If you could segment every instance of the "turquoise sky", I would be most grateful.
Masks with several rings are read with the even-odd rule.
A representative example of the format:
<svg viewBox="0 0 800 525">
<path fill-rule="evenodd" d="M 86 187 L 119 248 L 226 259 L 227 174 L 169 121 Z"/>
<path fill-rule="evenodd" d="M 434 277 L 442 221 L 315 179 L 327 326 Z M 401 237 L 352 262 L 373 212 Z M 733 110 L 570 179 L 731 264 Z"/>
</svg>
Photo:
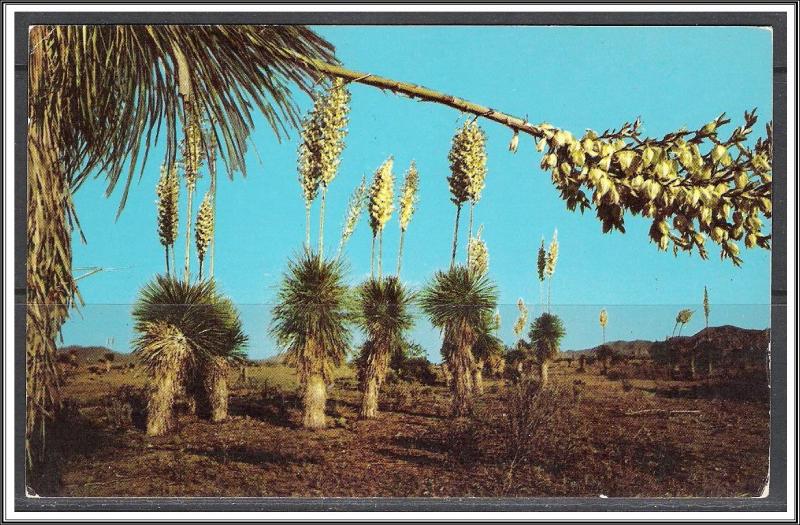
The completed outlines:
<svg viewBox="0 0 800 525">
<path fill-rule="evenodd" d="M 684 126 L 699 127 L 724 111 L 740 126 L 744 110 L 759 107 L 758 134 L 771 116 L 771 32 L 755 28 L 433 27 L 369 27 L 343 26 L 315 28 L 336 46 L 338 57 L 347 67 L 425 85 L 537 122 L 546 121 L 580 135 L 586 127 L 601 131 L 641 116 L 645 134 L 657 136 Z M 699 309 L 684 331 L 691 334 L 703 327 L 702 288 L 707 285 L 713 306 L 711 323 L 761 328 L 769 327 L 770 253 L 761 249 L 744 251 L 744 266 L 736 269 L 712 247 L 708 262 L 694 255 L 659 252 L 647 237 L 649 223 L 633 216 L 626 220 L 627 234 L 604 234 L 593 212 L 569 212 L 551 184 L 529 137 L 523 136 L 516 156 L 506 150 L 512 133 L 496 123 L 480 121 L 488 135 L 488 182 L 476 211 L 476 225 L 482 224 L 490 253 L 490 274 L 500 287 L 504 338 L 509 344 L 519 296 L 538 314 L 539 288 L 535 273 L 535 256 L 542 235 L 548 242 L 555 227 L 559 231 L 560 257 L 552 288 L 554 311 L 565 319 L 565 350 L 599 344 L 598 310 L 605 306 L 609 311 L 608 339 L 662 338 L 671 332 L 676 311 L 686 307 Z M 407 234 L 402 277 L 417 289 L 448 262 L 454 215 L 446 180 L 451 136 L 467 116 L 440 105 L 418 102 L 354 84 L 347 146 L 327 200 L 326 243 L 328 253 L 336 249 L 348 195 L 364 174 L 370 176 L 384 159 L 393 154 L 398 181 L 413 158 L 421 175 L 419 207 Z M 280 144 L 258 117 L 248 160 L 248 178 L 222 179 L 218 193 L 216 277 L 221 288 L 240 306 L 253 358 L 271 355 L 278 351 L 267 333 L 269 310 L 288 257 L 300 250 L 304 235 L 304 207 L 296 172 L 297 133 Z M 103 344 L 113 336 L 115 350 L 127 351 L 131 332 L 130 307 L 142 285 L 163 269 L 163 251 L 156 234 L 155 191 L 164 144 L 155 150 L 119 221 L 114 221 L 120 190 L 106 200 L 102 178 L 85 183 L 74 200 L 88 244 L 74 243 L 75 266 L 118 268 L 80 280 L 81 293 L 87 304 L 63 327 L 64 344 Z M 370 232 L 363 218 L 347 249 L 351 283 L 360 282 L 369 272 Z M 426 346 L 432 359 L 439 360 L 438 334 L 421 318 L 413 337 Z M 384 234 L 385 265 L 394 268 L 398 236 L 395 216 Z M 300 94 L 297 101 L 305 111 L 311 103 Z M 207 177 L 200 182 L 201 193 L 207 188 Z"/>
</svg>

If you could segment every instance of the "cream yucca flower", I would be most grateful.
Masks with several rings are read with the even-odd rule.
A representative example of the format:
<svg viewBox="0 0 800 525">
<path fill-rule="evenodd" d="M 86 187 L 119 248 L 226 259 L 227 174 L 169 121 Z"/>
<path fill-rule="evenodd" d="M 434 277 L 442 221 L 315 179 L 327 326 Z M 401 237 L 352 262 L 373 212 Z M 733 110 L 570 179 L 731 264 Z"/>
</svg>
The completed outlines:
<svg viewBox="0 0 800 525">
<path fill-rule="evenodd" d="M 457 206 L 467 201 L 477 202 L 480 198 L 480 194 L 485 184 L 487 155 L 485 149 L 486 136 L 476 121 L 470 121 L 458 130 L 453 138 L 450 152 L 448 156 L 451 170 L 451 174 L 448 181 L 452 195 L 452 200 Z"/>
<path fill-rule="evenodd" d="M 555 230 L 547 253 L 545 267 L 545 275 L 550 278 L 554 275 L 556 267 L 558 256 L 559 246 L 557 238 L 557 230 Z"/>
<path fill-rule="evenodd" d="M 361 183 L 356 187 L 351 196 L 349 201 L 341 236 L 338 253 L 340 254 L 343 248 L 353 233 L 361 215 L 368 196 L 368 189 L 365 177 L 362 177 Z"/>
<path fill-rule="evenodd" d="M 369 207 L 370 225 L 374 237 L 378 235 L 390 218 L 394 208 L 393 200 L 394 198 L 393 188 L 394 182 L 392 171 L 393 165 L 393 158 L 389 157 L 375 172 L 372 184 L 369 191 Z"/>
<path fill-rule="evenodd" d="M 193 122 L 187 125 L 185 129 L 185 136 L 183 144 L 183 164 L 185 181 L 188 189 L 193 191 L 200 174 L 200 168 L 202 164 L 203 153 L 202 148 L 202 131 L 198 124 Z"/>
<path fill-rule="evenodd" d="M 599 316 L 599 322 L 601 326 L 601 327 L 605 328 L 607 325 L 608 320 L 608 316 L 606 310 L 601 308 Z"/>
<path fill-rule="evenodd" d="M 481 238 L 480 239 L 483 227 L 481 226 L 478 230 L 477 235 L 469 240 L 468 247 L 468 253 L 469 269 L 474 272 L 480 275 L 484 275 L 488 272 L 489 260 L 489 256 L 488 249 L 485 242 Z"/>
<path fill-rule="evenodd" d="M 205 255 L 214 234 L 214 219 L 212 199 L 212 195 L 209 191 L 204 197 L 198 209 L 195 227 L 195 238 L 198 257 L 200 264 L 200 271 L 202 276 L 202 266 Z"/>
<path fill-rule="evenodd" d="M 518 317 L 514 325 L 513 330 L 517 337 L 521 336 L 523 332 L 528 319 L 528 310 L 526 305 L 522 298 L 518 298 L 517 306 L 519 313 Z"/>
<path fill-rule="evenodd" d="M 177 169 L 174 165 L 170 170 L 163 166 L 161 168 L 161 174 L 157 185 L 158 229 L 161 244 L 167 248 L 173 245 L 177 239 L 179 219 L 178 214 L 179 184 Z"/>
<path fill-rule="evenodd" d="M 417 194 L 418 190 L 419 176 L 415 163 L 412 161 L 411 165 L 406 173 L 399 200 L 400 209 L 399 216 L 401 231 L 406 230 L 415 211 L 415 206 L 418 199 Z"/>
</svg>

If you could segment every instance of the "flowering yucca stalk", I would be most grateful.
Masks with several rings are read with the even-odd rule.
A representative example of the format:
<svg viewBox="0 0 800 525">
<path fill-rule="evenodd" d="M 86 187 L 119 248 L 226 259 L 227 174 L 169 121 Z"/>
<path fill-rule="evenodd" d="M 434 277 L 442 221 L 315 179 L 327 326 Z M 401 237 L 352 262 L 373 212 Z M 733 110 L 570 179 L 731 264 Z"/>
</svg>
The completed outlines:
<svg viewBox="0 0 800 525">
<path fill-rule="evenodd" d="M 470 201 L 472 205 L 479 200 L 481 192 L 485 184 L 486 168 L 485 135 L 474 120 L 465 124 L 454 135 L 448 158 L 450 163 L 451 175 L 447 178 L 452 196 L 451 200 L 456 206 L 456 215 L 451 262 L 451 268 L 454 264 L 457 245 L 458 229 L 461 207 L 465 201 Z"/>
<path fill-rule="evenodd" d="M 557 236 L 557 228 L 554 232 L 547 254 L 546 258 L 544 274 L 548 279 L 548 312 L 550 311 L 551 299 L 551 288 L 553 275 L 554 275 L 558 258 L 558 254 L 559 246 Z"/>
<path fill-rule="evenodd" d="M 545 277 L 545 271 L 547 259 L 547 253 L 544 244 L 544 237 L 542 236 L 540 245 L 537 256 L 537 274 L 539 282 L 539 286 L 540 298 L 539 304 L 542 305 L 543 303 L 543 284 Z"/>
<path fill-rule="evenodd" d="M 405 233 L 412 217 L 416 209 L 416 203 L 418 199 L 418 191 L 419 175 L 415 164 L 413 160 L 406 174 L 399 200 L 400 208 L 399 214 L 400 230 L 400 236 L 398 252 L 397 273 L 398 278 L 400 274 Z"/>
<path fill-rule="evenodd" d="M 174 244 L 177 238 L 178 233 L 179 213 L 178 207 L 179 195 L 179 182 L 177 172 L 177 168 L 173 165 L 172 169 L 168 169 L 164 166 L 161 167 L 161 174 L 158 182 L 156 191 L 157 195 L 158 227 L 158 232 L 161 244 L 164 246 L 165 252 L 166 273 L 170 274 L 170 249 L 172 249 L 174 258 Z"/>
<path fill-rule="evenodd" d="M 528 317 L 528 310 L 526 305 L 522 298 L 518 298 L 517 306 L 519 313 L 518 317 L 514 325 L 513 330 L 516 336 L 519 338 L 523 332 L 527 323 Z"/>
<path fill-rule="evenodd" d="M 323 252 L 325 200 L 327 188 L 337 174 L 346 133 L 350 95 L 343 80 L 337 78 L 333 80 L 328 89 L 323 93 L 314 95 L 314 106 L 304 122 L 298 156 L 298 169 L 306 207 L 306 247 L 310 246 L 310 209 L 313 201 L 321 188 L 319 243 L 319 249 L 321 257 Z"/>
<path fill-rule="evenodd" d="M 195 228 L 195 236 L 199 267 L 198 277 L 202 279 L 203 271 L 203 265 L 207 250 L 214 236 L 214 213 L 211 193 L 207 192 L 198 209 Z"/>
<path fill-rule="evenodd" d="M 488 273 L 489 259 L 488 249 L 485 242 L 481 238 L 483 226 L 478 229 L 477 236 L 470 238 L 468 245 L 468 258 L 469 264 L 468 266 L 470 270 L 480 275 Z"/>
<path fill-rule="evenodd" d="M 362 178 L 361 183 L 356 187 L 351 196 L 349 201 L 341 236 L 336 258 L 338 259 L 342 252 L 346 243 L 352 235 L 357 225 L 360 218 L 368 196 L 368 190 L 365 176 Z"/>
<path fill-rule="evenodd" d="M 371 276 L 374 272 L 374 249 L 376 236 L 379 242 L 378 261 L 378 278 L 382 273 L 382 232 L 385 225 L 389 220 L 394 209 L 393 198 L 393 186 L 394 182 L 392 170 L 394 158 L 390 157 L 376 170 L 369 193 L 369 208 L 370 226 L 373 233 L 371 255 Z"/>
<path fill-rule="evenodd" d="M 604 345 L 605 343 L 605 330 L 608 320 L 608 316 L 606 311 L 604 308 L 600 310 L 599 318 L 599 322 L 602 329 L 602 341 Z"/>
<path fill-rule="evenodd" d="M 191 121 L 186 126 L 184 130 L 185 136 L 183 143 L 183 162 L 184 176 L 187 193 L 187 202 L 184 265 L 184 281 L 188 283 L 190 276 L 190 246 L 193 198 L 197 180 L 200 175 L 200 167 L 202 163 L 202 141 L 201 130 L 195 121 Z"/>
<path fill-rule="evenodd" d="M 705 320 L 705 327 L 708 328 L 711 309 L 707 288 L 708 287 L 704 286 L 703 303 L 704 314 Z"/>
</svg>

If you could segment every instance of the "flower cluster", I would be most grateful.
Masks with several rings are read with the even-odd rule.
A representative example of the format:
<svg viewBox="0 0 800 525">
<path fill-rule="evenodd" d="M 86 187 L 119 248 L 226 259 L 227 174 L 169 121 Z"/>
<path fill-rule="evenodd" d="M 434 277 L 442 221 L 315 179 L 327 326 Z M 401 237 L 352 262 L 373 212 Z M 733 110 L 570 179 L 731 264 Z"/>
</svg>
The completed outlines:
<svg viewBox="0 0 800 525">
<path fill-rule="evenodd" d="M 382 231 L 383 227 L 390 218 L 394 208 L 393 200 L 394 196 L 393 189 L 394 181 L 392 172 L 393 160 L 391 156 L 376 170 L 373 180 L 372 185 L 369 191 L 369 206 L 370 226 L 375 236 Z"/>
<path fill-rule="evenodd" d="M 702 258 L 707 258 L 706 237 L 721 246 L 721 258 L 730 258 L 736 266 L 740 264 L 738 241 L 744 239 L 745 246 L 768 248 L 771 235 L 762 233 L 761 216 L 771 217 L 772 126 L 767 125 L 767 139 L 759 139 L 752 147 L 746 144 L 757 118 L 754 111 L 745 113 L 743 125 L 734 129 L 728 138 L 719 137 L 719 129 L 730 121 L 724 114 L 697 130 L 681 130 L 658 139 L 640 137 L 640 122 L 625 123 L 620 129 L 599 133 L 589 130 L 581 138 L 543 123 L 537 149 L 544 152 L 541 167 L 551 171 L 553 181 L 570 210 L 594 207 L 605 232 L 615 229 L 624 232 L 625 211 L 651 218 L 650 238 L 664 251 L 672 244 L 673 252 L 697 250 Z"/>
<path fill-rule="evenodd" d="M 466 123 L 454 135 L 451 148 L 448 157 L 450 164 L 451 174 L 448 178 L 453 203 L 459 205 L 469 200 L 474 203 L 480 199 L 481 192 L 485 185 L 487 157 L 485 147 L 486 137 L 483 131 L 475 121 Z"/>
<path fill-rule="evenodd" d="M 162 166 L 159 180 L 156 188 L 157 198 L 158 226 L 158 232 L 162 246 L 168 247 L 173 245 L 177 237 L 179 220 L 178 216 L 179 184 L 177 169 L 174 165 L 170 170 Z"/>
</svg>

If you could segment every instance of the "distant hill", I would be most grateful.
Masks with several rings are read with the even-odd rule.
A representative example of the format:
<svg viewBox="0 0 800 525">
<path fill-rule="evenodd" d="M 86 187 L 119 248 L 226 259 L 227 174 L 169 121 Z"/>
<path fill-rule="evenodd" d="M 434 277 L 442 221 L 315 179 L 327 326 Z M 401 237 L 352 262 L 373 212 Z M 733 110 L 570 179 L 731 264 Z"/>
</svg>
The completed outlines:
<svg viewBox="0 0 800 525">
<path fill-rule="evenodd" d="M 690 336 L 671 337 L 664 341 L 649 341 L 645 340 L 623 341 L 613 341 L 607 343 L 617 354 L 634 357 L 658 357 L 666 351 L 682 355 L 694 351 L 711 347 L 717 356 L 724 358 L 746 355 L 748 359 L 760 359 L 766 356 L 770 339 L 770 333 L 769 329 L 762 330 L 741 328 L 729 325 L 705 328 Z M 600 345 L 587 349 L 563 352 L 564 357 L 596 354 Z"/>
<path fill-rule="evenodd" d="M 115 352 L 103 346 L 89 346 L 71 345 L 57 349 L 58 354 L 66 354 L 74 350 L 76 354 L 79 363 L 86 365 L 94 365 L 109 352 L 114 353 L 114 364 L 126 364 L 130 362 L 134 359 L 132 355 Z"/>
</svg>

